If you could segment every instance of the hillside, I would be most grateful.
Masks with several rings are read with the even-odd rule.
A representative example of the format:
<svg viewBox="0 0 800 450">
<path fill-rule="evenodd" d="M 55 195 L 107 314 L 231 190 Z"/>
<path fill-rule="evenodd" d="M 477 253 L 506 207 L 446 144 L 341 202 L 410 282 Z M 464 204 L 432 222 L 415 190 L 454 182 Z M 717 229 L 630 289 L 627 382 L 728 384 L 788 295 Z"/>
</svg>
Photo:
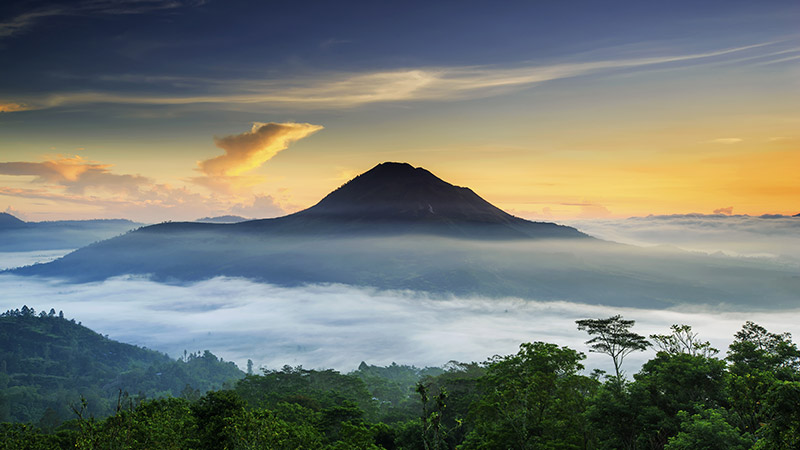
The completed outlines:
<svg viewBox="0 0 800 450">
<path fill-rule="evenodd" d="M 224 362 L 209 352 L 188 355 L 185 359 L 176 361 L 159 352 L 112 340 L 54 312 L 38 313 L 24 306 L 21 310 L 8 311 L 0 315 L 0 421 L 38 422 L 49 408 L 48 416 L 62 420 L 73 417 L 68 405 L 80 403 L 81 395 L 87 399 L 91 413 L 101 417 L 112 413 L 120 391 L 149 398 L 163 396 L 197 395 L 210 389 L 217 389 L 227 382 L 241 378 L 245 375 L 231 362 Z"/>
</svg>

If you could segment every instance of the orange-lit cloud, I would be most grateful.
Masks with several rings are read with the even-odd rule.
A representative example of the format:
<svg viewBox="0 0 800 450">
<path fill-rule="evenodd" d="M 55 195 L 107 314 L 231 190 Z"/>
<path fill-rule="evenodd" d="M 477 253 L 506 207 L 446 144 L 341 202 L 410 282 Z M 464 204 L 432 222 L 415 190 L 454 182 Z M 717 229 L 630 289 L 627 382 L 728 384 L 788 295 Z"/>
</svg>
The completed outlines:
<svg viewBox="0 0 800 450">
<path fill-rule="evenodd" d="M 278 198 L 262 193 L 254 192 L 251 188 L 264 181 L 263 177 L 244 173 L 257 168 L 296 141 L 320 130 L 322 126 L 303 123 L 256 123 L 250 132 L 215 139 L 217 145 L 225 154 L 199 162 L 198 169 L 205 175 L 189 180 L 197 184 L 209 188 L 213 193 L 202 193 L 185 186 L 171 186 L 140 175 L 114 173 L 111 165 L 75 156 L 60 155 L 37 162 L 24 161 L 0 162 L 0 176 L 24 177 L 19 182 L 9 181 L 10 185 L 0 186 L 0 196 L 19 199 L 63 209 L 68 205 L 82 208 L 81 215 L 94 210 L 98 217 L 127 217 L 146 222 L 162 221 L 166 218 L 173 220 L 193 220 L 199 217 L 232 214 L 256 218 L 273 217 L 284 214 L 286 210 L 283 205 L 291 199 L 284 193 Z M 26 187 L 30 183 L 38 184 L 35 188 Z"/>
<path fill-rule="evenodd" d="M 16 112 L 29 110 L 30 108 L 23 104 L 17 103 L 0 103 L 0 113 L 7 112 Z"/>
<path fill-rule="evenodd" d="M 69 192 L 79 194 L 83 193 L 88 188 L 101 189 L 114 192 L 138 190 L 139 186 L 150 183 L 148 178 L 137 175 L 120 175 L 111 173 L 110 169 L 111 165 L 101 164 L 76 156 L 61 156 L 56 159 L 51 159 L 41 162 L 0 162 L 0 174 L 16 176 L 33 176 L 35 182 L 55 184 L 64 187 Z"/>
<path fill-rule="evenodd" d="M 232 193 L 246 187 L 250 187 L 263 181 L 262 177 L 243 174 L 259 167 L 293 143 L 323 128 L 322 126 L 305 123 L 254 123 L 251 131 L 236 135 L 232 135 L 215 139 L 216 146 L 225 151 L 225 154 L 199 162 L 198 170 L 204 173 L 204 177 L 196 177 L 191 180 L 196 183 L 217 191 Z"/>
<path fill-rule="evenodd" d="M 734 138 L 718 138 L 707 141 L 708 143 L 719 144 L 737 144 L 743 142 L 743 140 L 744 139 L 732 137 Z"/>
</svg>

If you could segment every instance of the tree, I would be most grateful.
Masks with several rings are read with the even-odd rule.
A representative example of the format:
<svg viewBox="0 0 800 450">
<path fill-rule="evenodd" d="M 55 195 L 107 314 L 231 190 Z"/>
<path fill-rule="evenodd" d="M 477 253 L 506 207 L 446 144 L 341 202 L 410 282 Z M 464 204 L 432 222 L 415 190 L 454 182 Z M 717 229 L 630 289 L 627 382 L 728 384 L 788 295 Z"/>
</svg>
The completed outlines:
<svg viewBox="0 0 800 450">
<path fill-rule="evenodd" d="M 775 334 L 769 332 L 764 328 L 748 320 L 743 326 L 742 330 L 736 333 L 734 341 L 729 347 L 727 360 L 732 364 L 731 371 L 738 375 L 750 374 L 760 371 L 773 372 L 778 379 L 800 381 L 800 351 L 792 341 L 790 333 Z"/>
<path fill-rule="evenodd" d="M 800 365 L 800 352 L 792 341 L 789 333 L 775 334 L 748 320 L 737 334 L 729 347 L 727 359 L 730 364 L 729 390 L 731 407 L 737 420 L 734 424 L 745 432 L 756 433 L 775 418 L 769 408 L 766 408 L 765 398 L 779 382 L 800 380 L 798 369 Z"/>
<path fill-rule="evenodd" d="M 697 333 L 692 332 L 692 327 L 688 325 L 676 325 L 671 326 L 672 333 L 668 335 L 660 335 L 654 334 L 649 336 L 654 342 L 654 346 L 658 351 L 667 353 L 672 355 L 683 354 L 688 354 L 692 356 L 712 357 L 720 351 L 712 347 L 709 341 L 702 342 L 698 340 Z"/>
<path fill-rule="evenodd" d="M 644 336 L 629 331 L 636 321 L 622 319 L 621 315 L 616 315 L 606 319 L 585 319 L 576 321 L 579 330 L 585 330 L 591 336 L 596 336 L 586 342 L 590 347 L 592 352 L 603 353 L 611 356 L 615 368 L 616 378 L 619 383 L 622 379 L 621 365 L 625 356 L 635 351 L 643 351 L 650 345 Z"/>
<path fill-rule="evenodd" d="M 585 448 L 587 435 L 584 415 L 587 399 L 597 384 L 596 380 L 577 374 L 583 367 L 580 362 L 586 356 L 569 348 L 541 342 L 521 344 L 518 354 L 492 358 L 483 381 L 483 396 L 474 405 L 474 427 L 464 442 L 463 449 L 507 448 L 522 449 L 574 449 Z"/>
<path fill-rule="evenodd" d="M 224 448 L 229 442 L 231 437 L 226 428 L 229 419 L 241 413 L 247 404 L 235 391 L 213 391 L 208 393 L 197 402 L 191 406 L 191 412 L 197 422 L 199 443 L 198 448 L 202 450 L 214 450 Z"/>
<path fill-rule="evenodd" d="M 693 450 L 697 449 L 718 450 L 745 450 L 751 447 L 751 442 L 726 421 L 721 411 L 712 409 L 690 416 L 686 411 L 681 411 L 678 415 L 682 422 L 681 432 L 669 440 L 668 444 L 663 448 L 666 450 Z"/>
<path fill-rule="evenodd" d="M 669 438 L 680 432 L 681 422 L 678 418 L 679 411 L 685 411 L 691 414 L 699 413 L 706 409 L 722 406 L 725 401 L 726 364 L 719 359 L 680 353 L 675 355 L 660 351 L 656 357 L 644 364 L 640 372 L 634 375 L 635 381 L 629 385 L 631 401 L 637 413 L 635 419 L 638 426 L 639 441 L 648 448 L 661 448 Z"/>
</svg>

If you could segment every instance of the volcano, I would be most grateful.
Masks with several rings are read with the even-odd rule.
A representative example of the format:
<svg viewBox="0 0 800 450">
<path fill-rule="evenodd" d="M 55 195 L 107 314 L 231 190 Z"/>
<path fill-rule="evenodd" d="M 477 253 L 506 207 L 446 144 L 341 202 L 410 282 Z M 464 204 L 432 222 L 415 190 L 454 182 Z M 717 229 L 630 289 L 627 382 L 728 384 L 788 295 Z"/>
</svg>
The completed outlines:
<svg viewBox="0 0 800 450">
<path fill-rule="evenodd" d="M 220 277 L 240 277 L 287 287 L 331 283 L 372 288 L 423 291 L 437 294 L 491 297 L 513 297 L 637 307 L 666 307 L 681 303 L 751 303 L 753 298 L 774 305 L 795 303 L 799 280 L 791 270 L 764 268 L 746 261 L 711 257 L 686 252 L 639 248 L 595 239 L 571 227 L 521 219 L 498 209 L 469 189 L 448 184 L 425 169 L 387 161 L 345 183 L 311 208 L 283 217 L 228 224 L 185 222 L 154 225 L 84 247 L 53 262 L 14 269 L 14 274 L 53 277 L 73 282 L 97 281 L 124 275 L 144 275 L 158 282 L 181 283 Z"/>
<path fill-rule="evenodd" d="M 362 236 L 413 235 L 432 235 L 478 239 L 563 238 L 565 239 L 589 237 L 573 228 L 545 222 L 533 222 L 510 215 L 486 201 L 468 188 L 455 186 L 442 180 L 423 168 L 415 168 L 408 163 L 385 162 L 356 177 L 326 196 L 317 204 L 307 209 L 285 217 L 245 222 L 236 225 L 240 230 L 267 231 L 284 234 L 354 234 Z"/>
</svg>

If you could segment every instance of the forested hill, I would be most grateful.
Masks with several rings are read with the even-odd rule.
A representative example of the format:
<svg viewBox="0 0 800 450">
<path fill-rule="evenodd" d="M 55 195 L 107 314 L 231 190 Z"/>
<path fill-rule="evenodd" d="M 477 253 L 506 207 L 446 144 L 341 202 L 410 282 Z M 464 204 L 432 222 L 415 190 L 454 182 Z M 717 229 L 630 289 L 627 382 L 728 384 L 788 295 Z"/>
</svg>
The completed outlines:
<svg viewBox="0 0 800 450">
<path fill-rule="evenodd" d="M 87 399 L 92 414 L 102 416 L 113 413 L 120 391 L 136 396 L 150 398 L 162 396 L 198 396 L 208 390 L 221 388 L 227 382 L 242 378 L 244 374 L 234 363 L 221 360 L 209 352 L 193 354 L 176 361 L 159 352 L 112 340 L 58 314 L 53 310 L 39 313 L 24 306 L 21 310 L 8 311 L 0 315 L 0 421 L 55 422 L 74 417 L 69 405 L 79 404 L 82 396 Z"/>
</svg>

